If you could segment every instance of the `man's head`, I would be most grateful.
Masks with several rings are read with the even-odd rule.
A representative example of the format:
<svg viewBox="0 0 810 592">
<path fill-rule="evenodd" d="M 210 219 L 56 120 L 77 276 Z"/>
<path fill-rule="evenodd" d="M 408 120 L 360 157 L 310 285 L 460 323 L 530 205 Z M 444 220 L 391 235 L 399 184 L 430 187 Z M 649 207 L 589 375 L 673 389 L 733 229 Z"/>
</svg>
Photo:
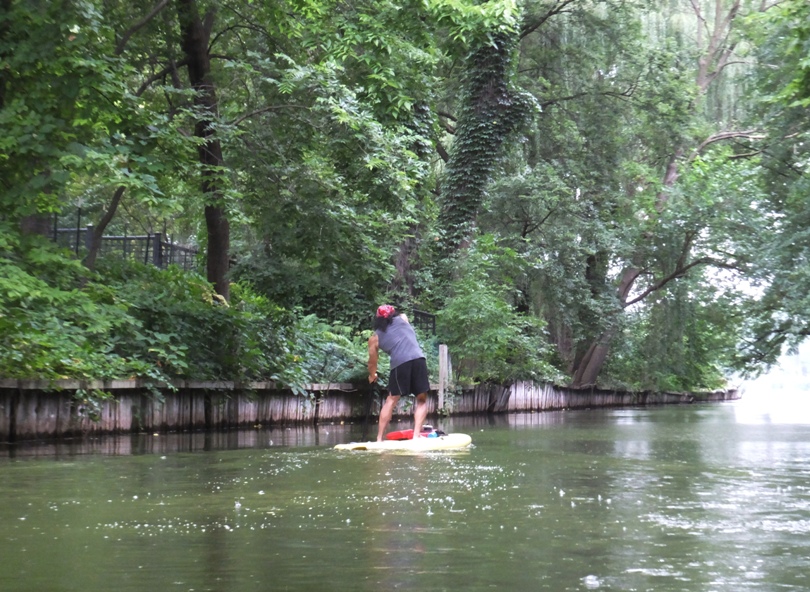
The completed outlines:
<svg viewBox="0 0 810 592">
<path fill-rule="evenodd" d="M 396 310 L 392 305 L 385 304 L 378 307 L 376 315 L 377 317 L 381 317 L 386 319 L 391 318 L 395 316 Z"/>
<path fill-rule="evenodd" d="M 378 307 L 374 322 L 374 330 L 378 330 L 385 331 L 394 319 L 399 313 L 392 305 L 385 304 Z"/>
</svg>

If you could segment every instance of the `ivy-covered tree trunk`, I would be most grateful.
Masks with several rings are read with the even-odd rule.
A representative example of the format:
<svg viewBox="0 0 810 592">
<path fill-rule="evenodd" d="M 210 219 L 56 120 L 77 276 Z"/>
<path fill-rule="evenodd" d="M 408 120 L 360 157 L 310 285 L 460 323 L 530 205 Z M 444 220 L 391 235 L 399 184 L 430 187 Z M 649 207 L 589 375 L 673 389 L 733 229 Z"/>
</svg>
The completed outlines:
<svg viewBox="0 0 810 592">
<path fill-rule="evenodd" d="M 414 254 L 416 250 L 416 239 L 412 236 L 404 239 L 400 244 L 394 258 L 395 275 L 391 283 L 391 287 L 392 291 L 402 297 L 406 297 L 411 298 L 414 294 L 414 282 L 412 269 Z"/>
<path fill-rule="evenodd" d="M 516 32 L 501 32 L 494 35 L 473 51 L 466 61 L 465 92 L 459 112 L 458 124 L 442 186 L 442 199 L 439 221 L 441 237 L 440 252 L 445 257 L 452 256 L 467 245 L 474 231 L 478 214 L 486 195 L 486 190 L 503 144 L 524 118 L 528 110 L 528 104 L 524 96 L 514 91 L 510 84 L 511 64 L 518 36 Z"/>
<path fill-rule="evenodd" d="M 209 49 L 210 33 L 214 18 L 213 9 L 206 14 L 204 22 L 200 17 L 196 0 L 178 0 L 178 12 L 182 36 L 182 45 L 186 58 L 190 83 L 196 92 L 195 104 L 200 114 L 195 127 L 195 135 L 204 140 L 199 147 L 199 159 L 203 169 L 202 189 L 206 199 L 205 216 L 208 238 L 207 261 L 207 279 L 212 282 L 217 293 L 227 300 L 229 296 L 229 283 L 227 277 L 229 265 L 230 230 L 219 178 L 224 162 L 220 141 L 214 135 L 213 122 L 217 115 L 217 98 L 215 85 L 211 77 Z"/>
</svg>

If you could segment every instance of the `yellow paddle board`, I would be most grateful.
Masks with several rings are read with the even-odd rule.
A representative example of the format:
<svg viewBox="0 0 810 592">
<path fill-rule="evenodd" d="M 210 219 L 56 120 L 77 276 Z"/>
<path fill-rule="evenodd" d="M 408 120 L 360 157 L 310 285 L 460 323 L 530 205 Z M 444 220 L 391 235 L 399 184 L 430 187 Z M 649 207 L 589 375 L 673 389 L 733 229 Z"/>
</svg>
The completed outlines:
<svg viewBox="0 0 810 592">
<path fill-rule="evenodd" d="M 455 433 L 436 437 L 421 437 L 416 439 L 402 440 L 386 440 L 382 442 L 355 442 L 344 444 L 339 444 L 334 447 L 338 450 L 359 451 L 414 451 L 418 452 L 462 449 L 471 446 L 471 435 Z"/>
</svg>

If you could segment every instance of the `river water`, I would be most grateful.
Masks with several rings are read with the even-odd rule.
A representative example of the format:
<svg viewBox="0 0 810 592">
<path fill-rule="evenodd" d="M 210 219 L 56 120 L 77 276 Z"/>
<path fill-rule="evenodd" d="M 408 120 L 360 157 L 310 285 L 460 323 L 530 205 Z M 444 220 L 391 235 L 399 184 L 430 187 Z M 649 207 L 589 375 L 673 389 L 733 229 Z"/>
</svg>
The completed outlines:
<svg viewBox="0 0 810 592">
<path fill-rule="evenodd" d="M 0 585 L 3 592 L 330 591 L 429 591 L 538 590 L 691 591 L 810 590 L 810 414 L 807 407 L 784 406 L 781 412 L 744 400 L 735 403 L 539 413 L 481 418 L 452 418 L 441 423 L 444 430 L 470 432 L 475 446 L 466 452 L 415 455 L 335 452 L 332 444 L 359 438 L 362 426 L 337 425 L 295 430 L 257 430 L 219 434 L 141 435 L 54 446 L 22 445 L 0 449 Z"/>
</svg>

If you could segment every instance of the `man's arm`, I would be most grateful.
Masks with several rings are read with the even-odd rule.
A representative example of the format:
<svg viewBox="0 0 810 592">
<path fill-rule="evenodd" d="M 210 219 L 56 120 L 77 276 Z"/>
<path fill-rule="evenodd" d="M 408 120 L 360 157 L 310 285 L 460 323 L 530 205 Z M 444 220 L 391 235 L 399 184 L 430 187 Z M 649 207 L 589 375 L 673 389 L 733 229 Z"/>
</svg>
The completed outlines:
<svg viewBox="0 0 810 592">
<path fill-rule="evenodd" d="M 369 383 L 374 383 L 377 379 L 377 371 L 379 347 L 379 339 L 375 332 L 368 340 L 368 365 Z"/>
</svg>

